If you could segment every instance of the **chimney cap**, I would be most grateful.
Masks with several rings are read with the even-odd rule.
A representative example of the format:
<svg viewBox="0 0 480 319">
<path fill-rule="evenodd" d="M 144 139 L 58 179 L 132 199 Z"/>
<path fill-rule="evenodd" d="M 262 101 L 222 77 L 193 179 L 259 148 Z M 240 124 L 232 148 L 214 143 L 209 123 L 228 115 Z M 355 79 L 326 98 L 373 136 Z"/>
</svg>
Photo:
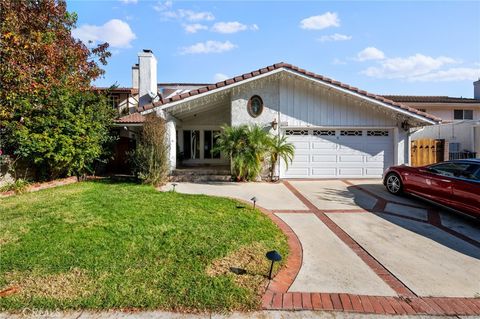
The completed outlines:
<svg viewBox="0 0 480 319">
<path fill-rule="evenodd" d="M 143 49 L 143 52 L 146 53 L 152 53 L 154 52 L 150 49 Z"/>
</svg>

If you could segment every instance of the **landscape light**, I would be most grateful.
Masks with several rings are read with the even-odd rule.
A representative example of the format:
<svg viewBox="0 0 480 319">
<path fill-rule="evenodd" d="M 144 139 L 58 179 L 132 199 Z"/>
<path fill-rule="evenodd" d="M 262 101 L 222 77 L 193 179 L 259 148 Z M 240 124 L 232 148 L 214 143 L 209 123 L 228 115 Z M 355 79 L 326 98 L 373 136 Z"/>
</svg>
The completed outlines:
<svg viewBox="0 0 480 319">
<path fill-rule="evenodd" d="M 252 197 L 250 200 L 253 202 L 253 207 L 255 210 L 257 198 L 256 197 Z"/>
<path fill-rule="evenodd" d="M 274 262 L 279 261 L 281 261 L 282 257 L 281 256 L 277 251 L 273 250 L 266 253 L 266 258 L 271 261 L 272 261 L 268 277 L 270 281 L 272 278 L 271 276 L 272 274 Z"/>
</svg>

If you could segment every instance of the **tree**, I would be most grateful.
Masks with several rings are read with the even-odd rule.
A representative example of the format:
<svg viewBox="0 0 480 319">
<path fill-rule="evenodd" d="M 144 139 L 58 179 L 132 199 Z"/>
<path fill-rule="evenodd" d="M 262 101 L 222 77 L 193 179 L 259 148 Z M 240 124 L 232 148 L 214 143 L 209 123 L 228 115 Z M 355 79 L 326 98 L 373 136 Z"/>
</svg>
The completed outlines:
<svg viewBox="0 0 480 319">
<path fill-rule="evenodd" d="M 103 74 L 100 64 L 105 65 L 109 55 L 107 42 L 90 49 L 84 43 L 71 37 L 71 31 L 75 26 L 77 15 L 67 12 L 66 3 L 62 0 L 1 0 L 0 5 L 0 115 L 1 139 L 5 142 L 4 149 L 8 154 L 22 159 L 35 167 L 40 175 L 47 177 L 75 174 L 82 175 L 101 153 L 102 143 L 108 140 L 108 127 L 113 115 L 103 98 L 90 92 L 91 82 Z"/>
<path fill-rule="evenodd" d="M 273 181 L 275 176 L 276 165 L 279 159 L 282 159 L 287 167 L 288 169 L 289 162 L 291 163 L 293 159 L 295 151 L 293 144 L 287 142 L 287 137 L 283 135 L 284 136 L 271 136 L 269 145 L 270 161 L 270 177 Z"/>
<path fill-rule="evenodd" d="M 162 118 L 158 117 L 154 114 L 147 116 L 143 127 L 141 135 L 138 141 L 136 149 L 131 153 L 131 158 L 135 175 L 146 184 L 157 186 L 164 184 L 167 180 L 169 171 L 168 160 L 168 147 L 166 141 L 166 131 L 165 122 Z"/>
</svg>

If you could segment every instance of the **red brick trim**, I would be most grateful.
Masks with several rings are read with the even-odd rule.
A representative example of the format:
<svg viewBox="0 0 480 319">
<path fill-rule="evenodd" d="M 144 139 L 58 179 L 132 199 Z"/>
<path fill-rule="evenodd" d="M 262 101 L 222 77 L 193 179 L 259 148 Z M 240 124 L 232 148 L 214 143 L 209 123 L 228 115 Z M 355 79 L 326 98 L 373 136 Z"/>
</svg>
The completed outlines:
<svg viewBox="0 0 480 319">
<path fill-rule="evenodd" d="M 291 184 L 288 181 L 284 180 L 281 182 L 306 206 L 311 210 L 313 211 L 317 211 L 319 209 L 305 197 Z"/>
<path fill-rule="evenodd" d="M 283 267 L 270 282 L 265 293 L 265 295 L 271 296 L 273 298 L 273 293 L 286 292 L 294 281 L 300 270 L 302 264 L 303 254 L 303 248 L 297 236 L 287 223 L 286 223 L 280 218 L 268 210 L 257 206 L 260 210 L 272 220 L 282 231 L 287 237 L 289 249 L 289 255 L 286 262 Z M 269 300 L 270 303 L 273 300 Z"/>
<path fill-rule="evenodd" d="M 400 315 L 413 315 L 417 314 L 438 315 L 480 315 L 480 299 L 476 298 L 438 297 L 414 297 L 410 298 L 387 296 L 371 296 L 340 293 L 311 293 L 289 292 L 269 292 L 264 304 L 264 309 L 273 310 L 309 310 L 342 311 L 360 313 Z"/>
</svg>

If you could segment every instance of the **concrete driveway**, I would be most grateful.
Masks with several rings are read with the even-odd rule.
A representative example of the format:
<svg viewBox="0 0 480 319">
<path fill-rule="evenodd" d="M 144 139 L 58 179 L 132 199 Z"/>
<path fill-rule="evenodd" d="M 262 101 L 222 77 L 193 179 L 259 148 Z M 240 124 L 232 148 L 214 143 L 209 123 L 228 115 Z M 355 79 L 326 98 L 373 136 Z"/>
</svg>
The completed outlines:
<svg viewBox="0 0 480 319">
<path fill-rule="evenodd" d="M 288 288 L 288 293 L 324 293 L 379 296 L 433 297 L 455 297 L 472 298 L 480 296 L 480 225 L 476 222 L 430 206 L 416 198 L 391 196 L 379 180 L 344 180 L 300 181 L 291 180 L 276 184 L 262 183 L 249 183 L 195 184 L 181 183 L 176 187 L 179 192 L 224 196 L 248 200 L 254 196 L 258 198 L 258 205 L 270 210 L 291 228 L 301 244 L 301 267 Z M 163 190 L 171 189 L 171 185 L 166 185 Z"/>
</svg>

